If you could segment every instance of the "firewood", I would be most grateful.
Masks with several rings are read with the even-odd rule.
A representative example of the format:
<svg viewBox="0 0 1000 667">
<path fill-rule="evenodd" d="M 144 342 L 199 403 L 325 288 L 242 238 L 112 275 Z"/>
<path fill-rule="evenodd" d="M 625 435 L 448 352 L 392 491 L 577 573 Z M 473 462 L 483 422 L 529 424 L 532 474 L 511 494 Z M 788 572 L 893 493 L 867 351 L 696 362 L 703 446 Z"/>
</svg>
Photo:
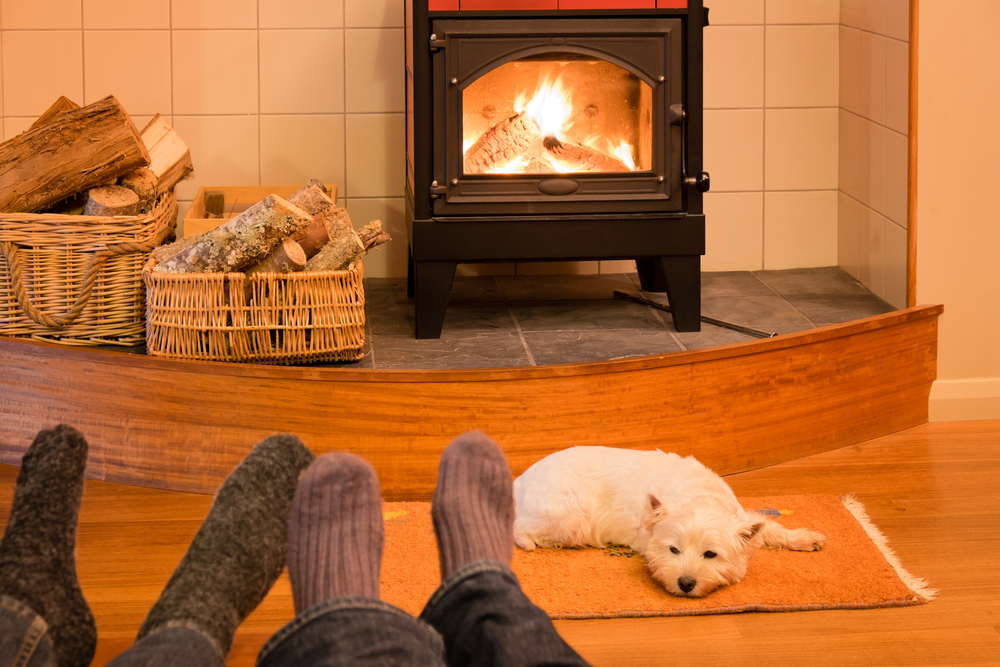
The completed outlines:
<svg viewBox="0 0 1000 667">
<path fill-rule="evenodd" d="M 198 240 L 198 236 L 187 236 L 168 243 L 164 244 L 152 249 L 151 256 L 157 263 L 161 263 L 167 259 L 176 255 L 186 248 L 192 245 Z"/>
<path fill-rule="evenodd" d="M 74 194 L 116 180 L 119 176 L 149 164 L 150 156 L 127 112 L 112 95 L 85 107 L 61 113 L 36 128 L 27 131 L 0 145 L 0 212 L 32 212 L 41 210 Z"/>
<path fill-rule="evenodd" d="M 79 109 L 79 105 L 64 96 L 60 96 L 29 128 L 29 130 L 37 127 L 43 125 L 53 118 L 63 113 L 74 110 Z"/>
<path fill-rule="evenodd" d="M 147 168 L 142 168 L 124 175 L 119 180 L 119 184 L 135 193 L 139 201 L 139 213 L 148 213 L 152 208 L 156 201 L 158 180 L 154 172 Z"/>
<path fill-rule="evenodd" d="M 308 261 L 301 246 L 295 241 L 287 238 L 283 243 L 274 248 L 265 258 L 255 265 L 244 270 L 245 275 L 268 272 L 279 273 L 289 273 L 302 270 Z"/>
<path fill-rule="evenodd" d="M 204 200 L 206 213 L 216 218 L 222 217 L 225 212 L 225 195 L 224 191 L 210 190 L 205 192 Z"/>
<path fill-rule="evenodd" d="M 363 254 L 373 247 L 391 240 L 390 236 L 381 229 L 381 221 L 376 219 L 357 232 L 352 229 L 346 231 L 333 239 L 314 257 L 306 264 L 305 271 L 345 270 Z"/>
<path fill-rule="evenodd" d="M 313 258 L 320 250 L 320 249 L 330 242 L 331 236 L 328 226 L 325 212 L 321 212 L 313 215 L 313 221 L 310 225 L 293 235 L 290 239 L 297 242 L 304 253 L 306 259 Z"/>
<path fill-rule="evenodd" d="M 526 111 L 493 125 L 465 152 L 464 169 L 465 173 L 472 174 L 490 172 L 496 167 L 504 165 L 521 155 L 531 152 L 533 146 L 541 140 L 541 135 L 536 125 Z"/>
<path fill-rule="evenodd" d="M 140 202 L 138 195 L 133 191 L 125 187 L 116 184 L 89 189 L 87 202 L 82 213 L 89 216 L 103 216 L 107 217 L 120 216 L 133 216 L 139 214 Z"/>
<path fill-rule="evenodd" d="M 189 148 L 160 114 L 156 114 L 142 131 L 141 137 L 149 151 L 150 159 L 149 167 L 158 177 L 157 195 L 161 195 L 171 190 L 179 182 L 189 177 L 193 170 L 193 166 Z"/>
<path fill-rule="evenodd" d="M 552 136 L 546 136 L 543 140 L 543 146 L 547 152 L 570 170 L 576 172 L 613 172 L 630 171 L 626 164 L 618 159 L 571 140 L 560 140 Z"/>
<path fill-rule="evenodd" d="M 305 211 L 311 215 L 315 215 L 328 209 L 335 207 L 335 203 L 326 195 L 324 186 L 319 180 L 313 179 L 308 185 L 301 188 L 291 195 L 288 199 L 289 202 Z"/>
<path fill-rule="evenodd" d="M 194 242 L 157 265 L 154 270 L 160 272 L 183 273 L 228 272 L 240 271 L 259 262 L 285 239 L 312 222 L 312 217 L 280 197 L 271 195 L 227 222 L 198 236 Z"/>
</svg>

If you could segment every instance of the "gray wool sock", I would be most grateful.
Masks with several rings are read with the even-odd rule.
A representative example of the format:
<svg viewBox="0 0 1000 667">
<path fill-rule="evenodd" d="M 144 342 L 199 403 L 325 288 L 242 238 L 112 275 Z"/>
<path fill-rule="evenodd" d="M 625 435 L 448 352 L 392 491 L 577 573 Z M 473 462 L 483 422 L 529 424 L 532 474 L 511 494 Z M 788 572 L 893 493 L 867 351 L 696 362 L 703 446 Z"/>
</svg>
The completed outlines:
<svg viewBox="0 0 1000 667">
<path fill-rule="evenodd" d="M 438 545 L 442 580 L 461 567 L 479 560 L 493 560 L 509 566 L 512 558 L 514 509 L 512 477 L 501 449 L 481 431 L 470 431 L 458 437 L 447 447 L 440 460 L 438 480 L 432 503 L 432 517 Z"/>
<path fill-rule="evenodd" d="M 373 468 L 360 457 L 347 453 L 334 453 L 319 457 L 303 475 L 296 493 L 289 522 L 288 565 L 296 614 L 330 598 L 363 596 L 377 599 L 379 595 L 379 578 L 384 536 L 379 481 Z"/>
<path fill-rule="evenodd" d="M 289 513 L 300 473 L 314 460 L 314 456 L 296 436 L 276 434 L 257 444 L 220 487 L 210 511 L 177 568 L 139 630 L 138 641 L 160 626 L 172 622 L 192 624 L 215 640 L 224 656 L 229 650 L 237 627 L 261 602 L 284 568 L 286 559 Z"/>
<path fill-rule="evenodd" d="M 79 432 L 66 424 L 52 429 L 40 431 L 23 457 L 8 521 L 0 546 L 0 592 L 27 605 L 47 622 L 59 667 L 86 667 L 92 660 L 96 647 L 97 632 L 93 616 L 80 588 L 75 568 L 75 548 L 77 524 L 84 483 L 83 477 L 88 449 L 87 442 Z"/>
</svg>

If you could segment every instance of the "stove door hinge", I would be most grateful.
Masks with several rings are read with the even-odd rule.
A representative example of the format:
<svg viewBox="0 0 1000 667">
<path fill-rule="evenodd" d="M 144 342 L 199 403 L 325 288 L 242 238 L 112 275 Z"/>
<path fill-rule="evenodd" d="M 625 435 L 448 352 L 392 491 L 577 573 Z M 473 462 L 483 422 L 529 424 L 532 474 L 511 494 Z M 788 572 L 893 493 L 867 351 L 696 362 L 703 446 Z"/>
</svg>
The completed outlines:
<svg viewBox="0 0 1000 667">
<path fill-rule="evenodd" d="M 438 39 L 436 34 L 431 33 L 429 41 L 429 47 L 431 52 L 436 52 L 440 49 L 445 48 L 446 44 L 446 40 Z"/>
<path fill-rule="evenodd" d="M 432 181 L 430 188 L 430 194 L 432 199 L 436 199 L 441 195 L 448 193 L 448 188 L 443 186 L 439 186 L 438 181 L 434 180 L 436 181 Z"/>
</svg>

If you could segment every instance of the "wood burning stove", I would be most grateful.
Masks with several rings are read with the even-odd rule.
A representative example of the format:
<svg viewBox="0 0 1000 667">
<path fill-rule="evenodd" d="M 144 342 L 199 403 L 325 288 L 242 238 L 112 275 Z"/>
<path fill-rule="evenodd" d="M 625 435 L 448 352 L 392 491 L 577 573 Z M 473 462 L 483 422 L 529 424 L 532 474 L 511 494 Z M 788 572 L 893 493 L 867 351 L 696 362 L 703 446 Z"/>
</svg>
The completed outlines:
<svg viewBox="0 0 1000 667">
<path fill-rule="evenodd" d="M 705 225 L 701 194 L 708 190 L 708 175 L 702 171 L 702 33 L 707 14 L 701 0 L 407 0 L 407 225 L 409 248 L 409 295 L 415 299 L 416 338 L 439 338 L 458 262 L 635 259 L 643 289 L 667 292 L 677 331 L 700 330 L 700 259 L 704 251 Z M 532 9 L 492 9 L 515 5 Z M 644 4 L 648 9 L 619 9 Z M 672 7 L 652 8 L 655 1 Z M 591 9 L 566 9 L 583 4 Z"/>
</svg>

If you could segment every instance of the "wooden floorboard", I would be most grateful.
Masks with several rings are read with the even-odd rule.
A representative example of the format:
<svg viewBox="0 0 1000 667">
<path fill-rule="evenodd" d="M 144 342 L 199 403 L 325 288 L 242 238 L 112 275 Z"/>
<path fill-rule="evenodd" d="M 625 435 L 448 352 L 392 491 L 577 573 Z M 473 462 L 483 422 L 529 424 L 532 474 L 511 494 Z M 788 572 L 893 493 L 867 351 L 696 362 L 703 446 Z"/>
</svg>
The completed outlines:
<svg viewBox="0 0 1000 667">
<path fill-rule="evenodd" d="M 556 624 L 562 635 L 595 665 L 936 665 L 1000 665 L 1000 457 L 1000 421 L 928 424 L 865 443 L 771 467 L 726 477 L 738 495 L 752 496 L 809 493 L 856 494 L 908 570 L 939 590 L 939 597 L 928 605 L 893 609 L 781 613 L 755 613 L 685 618 L 561 621 Z M 88 479 L 77 546 L 81 583 L 99 621 L 100 643 L 95 666 L 102 665 L 129 646 L 142 619 L 176 565 L 210 505 L 210 497 L 124 486 Z M 232 666 L 250 666 L 268 635 L 293 616 L 289 585 L 284 575 L 259 609 L 242 626 L 227 663 Z M 0 465 L 0 516 L 6 518 L 18 468 Z"/>
</svg>

